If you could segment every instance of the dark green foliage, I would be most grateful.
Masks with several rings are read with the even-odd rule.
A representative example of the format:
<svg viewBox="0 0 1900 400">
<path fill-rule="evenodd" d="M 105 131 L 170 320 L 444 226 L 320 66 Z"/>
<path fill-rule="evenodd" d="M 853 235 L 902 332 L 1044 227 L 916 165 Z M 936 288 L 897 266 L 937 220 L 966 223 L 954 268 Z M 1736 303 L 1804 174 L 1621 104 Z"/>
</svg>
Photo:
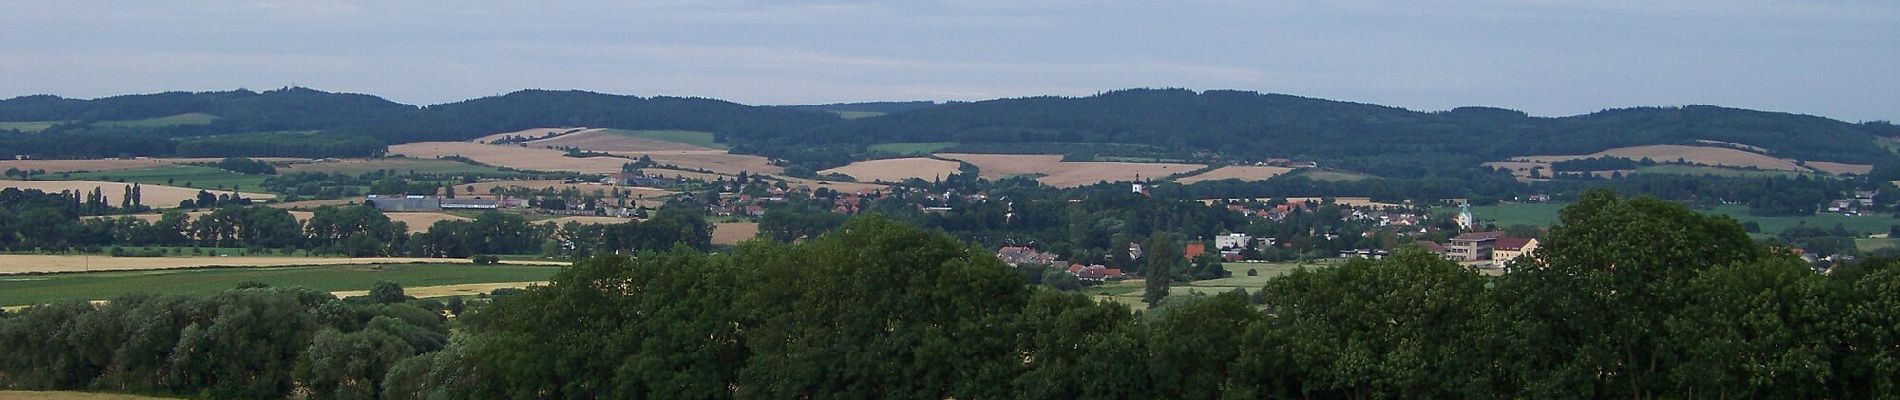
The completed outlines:
<svg viewBox="0 0 1900 400">
<path fill-rule="evenodd" d="M 1151 306 L 1157 305 L 1160 301 L 1169 295 L 1169 288 L 1176 275 L 1184 273 L 1185 255 L 1183 248 L 1177 244 L 1172 236 L 1164 233 L 1154 233 L 1142 246 L 1142 262 L 1145 287 L 1143 301 Z"/>
<path fill-rule="evenodd" d="M 1615 157 L 1598 157 L 1559 161 L 1551 163 L 1551 170 L 1559 172 L 1599 171 L 1618 170 L 1635 170 L 1639 165 L 1637 161 L 1625 158 Z"/>
</svg>

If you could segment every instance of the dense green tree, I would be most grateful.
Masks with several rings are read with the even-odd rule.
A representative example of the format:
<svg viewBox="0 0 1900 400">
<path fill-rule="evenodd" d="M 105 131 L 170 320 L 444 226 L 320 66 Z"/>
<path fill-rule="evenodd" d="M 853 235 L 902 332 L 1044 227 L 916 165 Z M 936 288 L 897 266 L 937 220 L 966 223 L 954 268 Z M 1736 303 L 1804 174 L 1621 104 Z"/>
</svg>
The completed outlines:
<svg viewBox="0 0 1900 400">
<path fill-rule="evenodd" d="M 384 380 L 392 366 L 414 354 L 414 349 L 400 339 L 381 331 L 369 330 L 346 333 L 335 330 L 325 330 L 318 333 L 298 359 L 294 372 L 295 379 L 308 391 L 310 399 L 381 399 Z"/>
<path fill-rule="evenodd" d="M 1164 233 L 1154 233 L 1142 246 L 1142 261 L 1145 286 L 1143 301 L 1153 306 L 1169 295 L 1170 285 L 1176 274 L 1181 272 L 1185 257 L 1182 248 L 1176 244 L 1173 237 Z"/>
</svg>

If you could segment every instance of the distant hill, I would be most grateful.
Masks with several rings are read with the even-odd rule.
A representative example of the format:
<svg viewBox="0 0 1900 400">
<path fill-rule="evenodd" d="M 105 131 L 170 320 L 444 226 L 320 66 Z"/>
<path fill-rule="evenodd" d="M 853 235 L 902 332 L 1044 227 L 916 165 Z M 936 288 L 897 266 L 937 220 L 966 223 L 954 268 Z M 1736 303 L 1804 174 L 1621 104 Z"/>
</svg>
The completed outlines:
<svg viewBox="0 0 1900 400">
<path fill-rule="evenodd" d="M 955 149 L 1181 159 L 1248 161 L 1272 157 L 1314 160 L 1336 168 L 1399 178 L 1471 173 L 1480 163 L 1524 155 L 1585 154 L 1625 146 L 1725 142 L 1762 149 L 1768 155 L 1801 160 L 1867 164 L 1896 162 L 1883 137 L 1900 136 L 1900 128 L 1885 122 L 1855 124 L 1812 116 L 1708 106 L 1625 108 L 1567 117 L 1536 117 L 1503 108 L 1467 107 L 1439 112 L 1423 112 L 1379 105 L 1232 90 L 1128 89 L 1084 97 L 1029 97 L 959 103 L 891 102 L 790 106 L 752 106 L 714 99 L 615 95 L 581 91 L 524 90 L 502 95 L 423 107 L 399 104 L 373 96 L 288 88 L 273 91 L 175 92 L 81 100 L 36 95 L 0 100 L 0 122 L 43 129 L 36 133 L 0 133 L 0 156 L 71 157 L 172 154 L 187 136 L 195 152 L 243 152 L 255 146 L 218 144 L 293 140 L 273 148 L 271 155 L 362 155 L 379 145 L 430 140 L 464 140 L 492 133 L 555 126 L 708 131 L 737 152 L 768 155 L 818 170 L 867 156 L 871 145 L 886 143 L 959 143 Z M 99 123 L 148 120 L 189 114 L 215 116 L 190 125 Z M 297 146 L 300 141 L 322 141 L 322 146 Z"/>
</svg>

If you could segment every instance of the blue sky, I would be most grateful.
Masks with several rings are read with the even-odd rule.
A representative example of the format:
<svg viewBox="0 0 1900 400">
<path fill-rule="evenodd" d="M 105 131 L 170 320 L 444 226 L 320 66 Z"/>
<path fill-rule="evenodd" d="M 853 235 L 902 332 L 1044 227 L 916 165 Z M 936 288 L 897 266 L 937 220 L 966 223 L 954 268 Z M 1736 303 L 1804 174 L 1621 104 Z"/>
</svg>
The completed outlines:
<svg viewBox="0 0 1900 400">
<path fill-rule="evenodd" d="M 1820 115 L 1852 121 L 1900 118 L 1900 1 L 1448 1 L 1414 2 L 1344 1 L 758 2 L 741 1 L 637 2 L 337 1 L 22 1 L 0 1 L 0 97 L 40 94 L 87 97 L 172 90 L 268 89 L 291 85 L 380 95 L 403 103 L 430 104 L 498 94 L 524 88 L 581 89 L 623 94 L 713 97 L 757 105 L 889 100 L 968 100 L 1039 95 L 1084 95 L 1132 86 L 1254 90 L 1434 110 L 1472 104 L 1513 108 L 1539 115 L 1569 115 L 1627 106 L 1710 104 Z"/>
</svg>

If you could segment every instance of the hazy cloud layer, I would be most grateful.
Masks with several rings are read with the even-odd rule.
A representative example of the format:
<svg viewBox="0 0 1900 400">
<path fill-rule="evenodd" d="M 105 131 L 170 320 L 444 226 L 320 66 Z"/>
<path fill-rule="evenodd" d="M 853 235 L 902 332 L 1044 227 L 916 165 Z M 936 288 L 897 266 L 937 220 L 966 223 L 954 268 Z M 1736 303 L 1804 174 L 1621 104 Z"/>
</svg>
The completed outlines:
<svg viewBox="0 0 1900 400">
<path fill-rule="evenodd" d="M 1568 115 L 1624 106 L 1711 104 L 1815 114 L 1855 121 L 1900 117 L 1900 1 L 1447 1 L 1443 2 L 1295 1 L 815 2 L 682 1 L 670 2 L 393 2 L 387 1 L 145 2 L 0 0 L 0 97 L 45 93 L 81 97 L 173 90 L 267 89 L 291 85 L 376 94 L 401 102 L 431 104 L 530 88 L 579 89 L 641 95 L 690 95 L 762 104 L 921 99 L 964 100 L 1033 95 L 1081 95 L 1127 87 L 1233 88 L 1376 103 L 1428 110 L 1475 104 L 1510 107 L 1541 115 Z"/>
</svg>

